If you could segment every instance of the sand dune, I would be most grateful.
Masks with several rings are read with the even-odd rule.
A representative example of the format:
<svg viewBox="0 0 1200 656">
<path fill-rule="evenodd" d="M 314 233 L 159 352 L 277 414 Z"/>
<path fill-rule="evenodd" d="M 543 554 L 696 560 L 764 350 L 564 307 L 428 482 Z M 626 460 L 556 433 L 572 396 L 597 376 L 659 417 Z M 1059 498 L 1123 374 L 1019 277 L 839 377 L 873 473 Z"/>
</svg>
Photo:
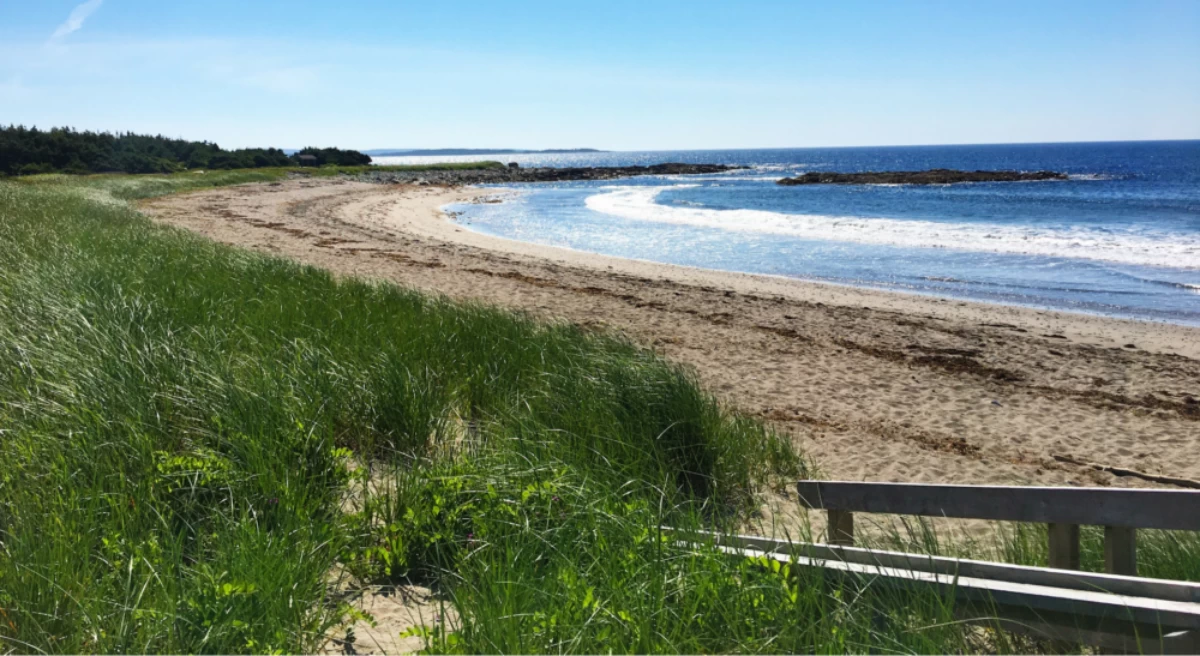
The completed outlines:
<svg viewBox="0 0 1200 656">
<path fill-rule="evenodd" d="M 193 230 L 217 240 L 285 256 L 345 274 L 383 279 L 455 297 L 478 299 L 592 327 L 620 331 L 690 367 L 716 394 L 789 432 L 827 478 L 849 480 L 1070 485 L 1146 485 L 1150 483 L 1054 461 L 1056 454 L 1169 476 L 1200 478 L 1200 427 L 1200 329 L 870 291 L 775 278 L 717 272 L 611 258 L 481 236 L 456 225 L 437 209 L 446 203 L 478 199 L 488 192 L 470 188 L 396 187 L 340 181 L 295 180 L 290 182 L 219 189 L 146 202 L 143 209 L 160 221 Z"/>
</svg>

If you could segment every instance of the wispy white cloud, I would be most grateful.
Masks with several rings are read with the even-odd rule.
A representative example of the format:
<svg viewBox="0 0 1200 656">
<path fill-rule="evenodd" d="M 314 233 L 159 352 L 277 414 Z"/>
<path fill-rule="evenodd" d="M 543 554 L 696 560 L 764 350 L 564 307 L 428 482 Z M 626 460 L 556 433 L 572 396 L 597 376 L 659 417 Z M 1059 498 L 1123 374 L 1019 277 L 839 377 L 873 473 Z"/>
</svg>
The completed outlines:
<svg viewBox="0 0 1200 656">
<path fill-rule="evenodd" d="M 50 38 L 51 42 L 57 41 L 78 30 L 82 27 L 84 23 L 101 5 L 104 0 L 87 0 L 74 8 L 69 15 L 66 21 L 57 28 Z"/>
</svg>

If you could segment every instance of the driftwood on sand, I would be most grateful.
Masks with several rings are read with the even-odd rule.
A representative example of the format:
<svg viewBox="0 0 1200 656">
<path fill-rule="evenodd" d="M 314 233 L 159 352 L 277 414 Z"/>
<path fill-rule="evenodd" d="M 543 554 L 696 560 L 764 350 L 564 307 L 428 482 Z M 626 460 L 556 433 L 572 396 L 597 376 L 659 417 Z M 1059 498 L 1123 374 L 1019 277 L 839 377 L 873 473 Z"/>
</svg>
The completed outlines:
<svg viewBox="0 0 1200 656">
<path fill-rule="evenodd" d="M 1200 489 L 1200 481 L 1190 479 L 1173 477 L 1150 474 L 1133 470 L 1080 460 L 1067 455 L 1051 455 L 1057 461 L 1087 467 L 1101 471 L 1112 473 L 1113 475 L 1134 477 L 1154 482 L 1195 489 Z"/>
</svg>

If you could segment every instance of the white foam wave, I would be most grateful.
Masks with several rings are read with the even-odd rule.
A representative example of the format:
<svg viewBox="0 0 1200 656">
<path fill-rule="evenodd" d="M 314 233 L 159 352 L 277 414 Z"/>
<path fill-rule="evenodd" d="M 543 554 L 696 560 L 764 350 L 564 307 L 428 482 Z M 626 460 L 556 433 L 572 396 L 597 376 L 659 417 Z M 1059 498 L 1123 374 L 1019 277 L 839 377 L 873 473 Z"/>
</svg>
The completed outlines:
<svg viewBox="0 0 1200 656">
<path fill-rule="evenodd" d="M 808 164 L 756 164 L 751 167 L 755 170 L 764 171 L 789 171 L 806 168 L 810 168 L 814 165 Z"/>
<path fill-rule="evenodd" d="M 774 182 L 788 176 L 756 175 L 742 175 L 716 174 L 709 176 L 698 174 L 680 174 L 676 175 L 667 175 L 661 176 L 661 180 L 674 181 L 694 181 L 717 182 L 740 181 L 769 182 Z"/>
<path fill-rule="evenodd" d="M 660 204 L 655 201 L 661 192 L 672 187 L 622 187 L 588 197 L 585 204 L 590 210 L 628 219 L 738 231 L 784 235 L 806 239 L 904 247 L 943 248 L 967 251 L 1089 259 L 1126 264 L 1200 269 L 1200 236 L 1179 234 L 1165 235 L 1121 233 L 1088 229 L 1057 229 L 984 224 L 952 223 L 874 218 L 788 214 L 757 210 L 725 210 L 701 209 Z"/>
</svg>

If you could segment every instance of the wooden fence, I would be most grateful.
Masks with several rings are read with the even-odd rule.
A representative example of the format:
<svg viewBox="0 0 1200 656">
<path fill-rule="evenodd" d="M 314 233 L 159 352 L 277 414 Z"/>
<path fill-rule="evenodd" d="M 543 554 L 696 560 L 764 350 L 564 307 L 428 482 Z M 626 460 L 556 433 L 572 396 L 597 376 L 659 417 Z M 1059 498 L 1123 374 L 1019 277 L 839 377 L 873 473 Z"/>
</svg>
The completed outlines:
<svg viewBox="0 0 1200 656">
<path fill-rule="evenodd" d="M 829 544 L 798 543 L 752 536 L 676 532 L 677 539 L 691 544 L 711 544 L 728 553 L 772 558 L 820 568 L 839 576 L 865 577 L 902 587 L 933 587 L 953 592 L 956 608 L 967 620 L 997 624 L 1013 631 L 1117 651 L 1149 653 L 1200 653 L 1200 584 L 1137 577 L 1137 529 L 1200 530 L 1200 492 L 1150 489 L 1013 487 L 802 481 L 796 486 L 802 505 L 829 513 Z M 856 548 L 854 544 L 854 514 L 875 513 L 1037 523 L 1048 524 L 1051 568 L 1042 568 Z M 1106 573 L 1079 572 L 1079 526 L 1104 526 Z"/>
<path fill-rule="evenodd" d="M 1079 569 L 1079 526 L 1084 525 L 1104 526 L 1106 572 L 1136 576 L 1136 529 L 1157 529 L 1200 531 L 1200 492 L 1154 489 L 982 486 L 803 481 L 796 485 L 801 504 L 809 508 L 826 510 L 828 514 L 830 543 L 852 545 L 854 541 L 854 513 L 876 513 L 1036 523 L 1048 524 L 1050 567 L 1062 569 Z"/>
</svg>

